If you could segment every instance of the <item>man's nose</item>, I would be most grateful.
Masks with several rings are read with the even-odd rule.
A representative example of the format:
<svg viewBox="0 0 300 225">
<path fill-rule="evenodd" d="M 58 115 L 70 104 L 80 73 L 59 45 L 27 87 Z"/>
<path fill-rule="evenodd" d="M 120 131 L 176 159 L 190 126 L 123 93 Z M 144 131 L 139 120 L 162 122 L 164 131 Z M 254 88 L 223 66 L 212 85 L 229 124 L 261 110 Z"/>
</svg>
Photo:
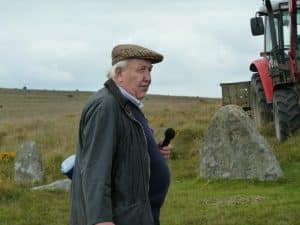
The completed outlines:
<svg viewBox="0 0 300 225">
<path fill-rule="evenodd" d="M 144 76 L 144 80 L 148 82 L 151 82 L 151 72 L 149 71 L 147 71 Z"/>
</svg>

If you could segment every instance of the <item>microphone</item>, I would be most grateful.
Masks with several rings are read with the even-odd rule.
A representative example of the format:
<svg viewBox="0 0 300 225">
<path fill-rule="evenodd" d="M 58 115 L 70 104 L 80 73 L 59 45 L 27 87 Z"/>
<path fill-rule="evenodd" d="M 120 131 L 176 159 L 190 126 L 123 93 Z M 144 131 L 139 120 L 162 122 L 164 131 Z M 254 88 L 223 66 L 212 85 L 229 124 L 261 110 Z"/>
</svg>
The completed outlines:
<svg viewBox="0 0 300 225">
<path fill-rule="evenodd" d="M 166 146 L 170 143 L 171 139 L 173 139 L 175 136 L 175 130 L 173 128 L 170 128 L 166 129 L 165 133 L 165 137 L 162 143 L 161 147 L 165 147 Z"/>
</svg>

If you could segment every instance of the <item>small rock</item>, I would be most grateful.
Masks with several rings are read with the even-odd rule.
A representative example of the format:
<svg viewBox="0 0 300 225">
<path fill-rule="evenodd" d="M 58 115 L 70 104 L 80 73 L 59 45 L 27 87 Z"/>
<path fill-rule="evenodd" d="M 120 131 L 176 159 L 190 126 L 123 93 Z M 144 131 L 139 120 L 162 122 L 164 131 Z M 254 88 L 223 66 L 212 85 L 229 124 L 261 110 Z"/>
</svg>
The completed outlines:
<svg viewBox="0 0 300 225">
<path fill-rule="evenodd" d="M 71 180 L 69 179 L 61 179 L 63 180 L 58 180 L 54 182 L 47 185 L 38 186 L 31 189 L 32 190 L 59 190 L 68 191 L 70 190 Z"/>
</svg>

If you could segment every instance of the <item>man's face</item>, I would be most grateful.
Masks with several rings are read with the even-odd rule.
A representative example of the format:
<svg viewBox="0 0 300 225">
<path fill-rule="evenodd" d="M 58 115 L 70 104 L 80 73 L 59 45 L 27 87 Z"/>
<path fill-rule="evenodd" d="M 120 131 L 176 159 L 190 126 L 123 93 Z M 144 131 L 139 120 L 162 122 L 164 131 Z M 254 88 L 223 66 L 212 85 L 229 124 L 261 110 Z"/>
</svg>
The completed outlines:
<svg viewBox="0 0 300 225">
<path fill-rule="evenodd" d="M 147 60 L 137 59 L 132 59 L 128 60 L 128 63 L 125 68 L 120 68 L 116 72 L 116 76 L 117 84 L 119 85 L 127 91 L 138 99 L 140 100 L 144 98 L 145 97 L 149 87 L 151 83 L 151 74 L 152 66 L 151 62 Z"/>
</svg>

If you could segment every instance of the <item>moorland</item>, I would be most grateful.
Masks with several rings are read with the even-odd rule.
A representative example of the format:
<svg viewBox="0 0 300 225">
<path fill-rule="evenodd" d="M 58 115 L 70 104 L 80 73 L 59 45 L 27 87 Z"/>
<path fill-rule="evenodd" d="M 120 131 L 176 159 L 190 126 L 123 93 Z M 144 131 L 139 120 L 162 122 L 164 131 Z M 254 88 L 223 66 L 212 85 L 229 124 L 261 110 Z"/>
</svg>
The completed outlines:
<svg viewBox="0 0 300 225">
<path fill-rule="evenodd" d="M 207 180 L 199 177 L 199 150 L 205 132 L 214 114 L 221 106 L 221 99 L 213 99 L 209 98 L 153 95 L 149 95 L 144 100 L 144 112 L 155 133 L 157 141 L 162 139 L 166 128 L 173 127 L 177 134 L 173 141 L 174 151 L 168 163 L 172 174 L 172 181 L 166 201 L 161 213 L 161 225 L 291 225 L 300 225 L 300 135 L 296 135 L 281 143 L 276 140 L 272 124 L 264 127 L 260 131 L 272 147 L 284 173 L 284 177 L 276 181 L 263 182 L 256 180 Z M 0 160 L 0 225 L 60 225 L 69 223 L 69 193 L 62 191 L 31 191 L 31 187 L 35 185 L 47 184 L 56 180 L 65 178 L 60 172 L 60 163 L 76 150 L 78 124 L 82 108 L 91 92 L 73 91 L 60 91 L 17 89 L 0 89 L 0 152 L 16 152 L 22 143 L 29 140 L 35 141 L 42 155 L 44 171 L 44 178 L 42 182 L 35 184 L 18 184 L 13 181 L 13 157 Z"/>
</svg>

